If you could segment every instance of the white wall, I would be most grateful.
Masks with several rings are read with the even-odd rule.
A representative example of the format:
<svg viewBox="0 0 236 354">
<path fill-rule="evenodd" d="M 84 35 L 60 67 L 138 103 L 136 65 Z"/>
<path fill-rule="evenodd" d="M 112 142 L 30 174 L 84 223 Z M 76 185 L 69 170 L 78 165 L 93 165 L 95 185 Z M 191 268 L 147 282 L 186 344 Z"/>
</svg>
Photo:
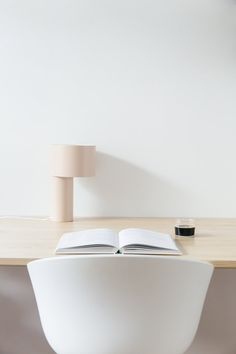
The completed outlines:
<svg viewBox="0 0 236 354">
<path fill-rule="evenodd" d="M 52 143 L 95 143 L 99 151 L 97 178 L 77 182 L 77 199 L 76 214 L 82 216 L 102 215 L 173 216 L 182 215 L 205 216 L 236 216 L 235 208 L 236 190 L 236 138 L 236 53 L 235 49 L 236 23 L 236 2 L 232 0 L 121 0 L 117 1 L 97 0 L 0 0 L 0 196 L 0 214 L 43 215 L 49 213 L 48 145 Z"/>
</svg>

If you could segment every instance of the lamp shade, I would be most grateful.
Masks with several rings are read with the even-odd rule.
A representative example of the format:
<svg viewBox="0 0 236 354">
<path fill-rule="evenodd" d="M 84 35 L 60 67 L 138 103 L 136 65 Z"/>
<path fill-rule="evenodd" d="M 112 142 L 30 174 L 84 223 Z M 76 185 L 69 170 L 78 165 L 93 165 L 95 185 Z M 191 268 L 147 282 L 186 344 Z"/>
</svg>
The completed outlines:
<svg viewBox="0 0 236 354">
<path fill-rule="evenodd" d="M 87 177 L 95 175 L 95 158 L 96 148 L 95 146 L 73 145 L 52 145 L 52 160 L 51 164 L 52 168 L 52 175 L 58 177 Z"/>
</svg>

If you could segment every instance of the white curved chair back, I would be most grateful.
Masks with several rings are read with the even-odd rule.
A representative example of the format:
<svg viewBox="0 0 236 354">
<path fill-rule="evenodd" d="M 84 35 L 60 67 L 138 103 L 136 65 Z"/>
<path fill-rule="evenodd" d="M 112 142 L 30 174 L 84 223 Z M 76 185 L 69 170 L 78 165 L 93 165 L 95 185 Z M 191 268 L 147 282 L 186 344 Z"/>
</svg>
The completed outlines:
<svg viewBox="0 0 236 354">
<path fill-rule="evenodd" d="M 49 344 L 59 354 L 183 354 L 192 342 L 198 326 L 206 294 L 213 270 L 210 264 L 202 262 L 184 260 L 178 257 L 138 256 L 131 256 L 114 255 L 110 256 L 67 256 L 44 259 L 29 263 L 28 268 L 35 294 L 42 325 Z"/>
</svg>

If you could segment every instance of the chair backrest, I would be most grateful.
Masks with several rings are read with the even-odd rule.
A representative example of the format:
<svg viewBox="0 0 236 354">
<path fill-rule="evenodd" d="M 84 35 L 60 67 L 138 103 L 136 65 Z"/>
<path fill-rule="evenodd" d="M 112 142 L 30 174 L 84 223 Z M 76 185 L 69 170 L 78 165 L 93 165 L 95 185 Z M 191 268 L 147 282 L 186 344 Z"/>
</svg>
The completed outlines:
<svg viewBox="0 0 236 354">
<path fill-rule="evenodd" d="M 135 256 L 111 255 L 113 256 L 63 256 L 34 261 L 28 264 L 28 268 L 35 294 L 42 325 L 49 344 L 59 354 L 182 354 L 191 344 L 198 326 L 206 294 L 213 270 L 210 264 L 202 262 L 185 260 L 177 257 Z"/>
</svg>

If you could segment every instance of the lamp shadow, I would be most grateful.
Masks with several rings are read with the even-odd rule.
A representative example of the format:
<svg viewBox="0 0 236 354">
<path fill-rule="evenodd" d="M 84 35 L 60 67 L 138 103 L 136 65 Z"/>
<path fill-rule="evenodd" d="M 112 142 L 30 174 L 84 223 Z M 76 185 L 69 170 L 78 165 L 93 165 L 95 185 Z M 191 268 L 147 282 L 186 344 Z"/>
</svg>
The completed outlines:
<svg viewBox="0 0 236 354">
<path fill-rule="evenodd" d="M 92 197 L 92 203 L 91 207 L 93 216 L 128 216 L 132 217 L 139 216 L 149 217 L 162 216 L 177 216 L 178 205 L 183 202 L 183 194 L 187 193 L 169 181 L 162 179 L 158 176 L 129 162 L 101 152 L 97 152 L 97 165 L 95 178 L 80 178 L 78 183 L 80 189 L 86 189 L 86 193 L 90 195 L 90 200 Z"/>
</svg>

